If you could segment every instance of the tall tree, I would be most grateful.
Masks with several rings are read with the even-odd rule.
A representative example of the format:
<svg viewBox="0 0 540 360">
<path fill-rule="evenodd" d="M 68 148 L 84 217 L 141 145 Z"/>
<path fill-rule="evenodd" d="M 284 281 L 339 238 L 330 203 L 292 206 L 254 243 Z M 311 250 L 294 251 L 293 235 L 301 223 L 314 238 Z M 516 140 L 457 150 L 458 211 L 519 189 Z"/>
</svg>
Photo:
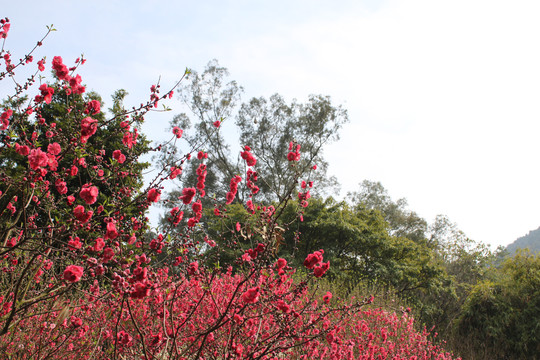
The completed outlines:
<svg viewBox="0 0 540 360">
<path fill-rule="evenodd" d="M 234 81 L 228 81 L 228 71 L 213 59 L 201 74 L 192 71 L 186 83 L 180 90 L 180 98 L 189 111 L 175 116 L 171 123 L 171 128 L 177 127 L 184 131 L 182 136 L 190 148 L 201 144 L 209 155 L 204 160 L 208 175 L 205 184 L 205 193 L 222 200 L 225 196 L 222 184 L 227 183 L 236 175 L 245 173 L 244 159 L 239 155 L 245 148 L 237 149 L 236 155 L 229 145 L 221 131 L 221 123 L 234 121 L 240 134 L 241 146 L 248 146 L 257 160 L 254 169 L 258 174 L 260 192 L 256 195 L 258 199 L 268 202 L 279 200 L 286 189 L 290 189 L 295 177 L 317 182 L 317 192 L 328 191 L 337 185 L 336 179 L 327 176 L 326 171 L 328 165 L 323 156 L 323 146 L 340 138 L 338 131 L 348 119 L 347 112 L 340 106 L 334 106 L 328 96 L 312 95 L 304 105 L 294 100 L 289 104 L 279 95 L 273 95 L 268 100 L 264 98 L 254 98 L 237 108 L 243 88 Z M 181 187 L 192 187 L 196 183 L 198 162 L 184 164 L 184 176 L 179 180 Z M 179 151 L 171 145 L 159 160 L 163 164 L 174 164 L 173 155 Z M 301 161 L 294 161 L 294 171 L 290 171 L 290 162 L 287 157 L 289 153 L 298 151 Z M 170 192 L 169 198 L 174 202 L 180 194 L 178 190 Z M 238 192 L 237 200 L 245 201 L 249 193 Z M 313 172 L 312 163 L 317 164 L 317 170 Z M 292 142 L 293 148 L 288 150 Z"/>
<path fill-rule="evenodd" d="M 358 191 L 349 193 L 348 196 L 354 205 L 358 207 L 380 211 L 389 225 L 390 234 L 400 237 L 405 237 L 416 242 L 425 240 L 427 228 L 427 222 L 417 214 L 407 208 L 407 200 L 403 198 L 394 201 L 380 182 L 376 182 L 365 180 L 360 184 L 360 188 Z"/>
</svg>

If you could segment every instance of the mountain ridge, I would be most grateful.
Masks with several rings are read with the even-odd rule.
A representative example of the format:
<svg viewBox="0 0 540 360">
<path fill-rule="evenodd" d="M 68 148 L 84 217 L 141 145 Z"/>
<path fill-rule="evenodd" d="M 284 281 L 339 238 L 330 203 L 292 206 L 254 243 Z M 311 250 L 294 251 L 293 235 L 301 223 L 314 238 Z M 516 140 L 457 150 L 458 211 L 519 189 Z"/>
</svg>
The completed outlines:
<svg viewBox="0 0 540 360">
<path fill-rule="evenodd" d="M 529 231 L 528 234 L 518 238 L 513 242 L 506 247 L 506 249 L 511 255 L 515 253 L 518 249 L 523 249 L 527 248 L 533 253 L 540 253 L 540 227 L 536 229 Z"/>
</svg>

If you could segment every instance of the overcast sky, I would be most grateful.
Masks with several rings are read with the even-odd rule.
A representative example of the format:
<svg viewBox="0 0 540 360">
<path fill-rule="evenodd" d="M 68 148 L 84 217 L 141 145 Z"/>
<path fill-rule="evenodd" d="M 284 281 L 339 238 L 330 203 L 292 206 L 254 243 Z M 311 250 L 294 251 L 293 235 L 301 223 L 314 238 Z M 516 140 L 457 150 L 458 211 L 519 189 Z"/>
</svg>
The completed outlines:
<svg viewBox="0 0 540 360">
<path fill-rule="evenodd" d="M 11 1 L 2 5 L 0 17 L 9 17 L 12 23 L 7 45 L 18 58 L 46 31 L 45 26 L 53 23 L 56 29 L 35 57 L 61 55 L 68 65 L 83 52 L 88 61 L 79 71 L 89 89 L 99 92 L 107 103 L 115 89 L 124 88 L 130 92 L 127 105 L 135 105 L 148 98 L 148 88 L 161 76 L 163 88 L 172 85 L 187 67 L 202 71 L 209 60 L 216 58 L 246 90 L 243 99 L 280 93 L 290 100 L 295 98 L 302 102 L 311 94 L 330 95 L 334 102 L 348 109 L 351 121 L 342 131 L 340 141 L 325 149 L 331 171 L 342 184 L 341 196 L 356 189 L 363 179 L 380 181 L 394 198 L 406 197 L 411 208 L 430 221 L 438 214 L 446 214 L 471 238 L 495 245 L 504 245 L 540 226 L 540 170 L 539 166 L 540 96 L 540 1 L 419 0 L 359 1 L 278 0 L 198 1 Z M 153 138 L 161 139 L 174 112 L 149 116 L 144 130 Z M 167 104 L 179 113 L 181 103 L 176 99 Z"/>
</svg>

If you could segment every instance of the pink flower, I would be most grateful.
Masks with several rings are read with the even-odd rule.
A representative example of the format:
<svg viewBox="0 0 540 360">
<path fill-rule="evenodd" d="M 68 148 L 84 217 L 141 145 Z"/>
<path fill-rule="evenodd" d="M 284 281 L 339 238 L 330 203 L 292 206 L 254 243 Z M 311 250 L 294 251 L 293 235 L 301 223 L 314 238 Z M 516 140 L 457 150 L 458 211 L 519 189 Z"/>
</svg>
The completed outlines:
<svg viewBox="0 0 540 360">
<path fill-rule="evenodd" d="M 278 300 L 276 304 L 277 308 L 283 312 L 285 313 L 289 313 L 291 310 L 290 311 L 290 306 L 282 300 Z"/>
<path fill-rule="evenodd" d="M 175 226 L 179 224 L 182 219 L 184 214 L 183 211 L 180 211 L 179 207 L 174 207 L 170 212 L 170 213 L 172 217 L 168 219 L 175 225 Z"/>
<path fill-rule="evenodd" d="M 7 110 L 3 112 L 0 116 L 0 130 L 5 130 L 8 128 L 10 121 L 9 123 L 9 118 L 11 117 L 13 113 L 12 110 L 8 109 Z"/>
<path fill-rule="evenodd" d="M 96 238 L 94 247 L 93 248 L 94 251 L 99 251 L 103 249 L 105 245 L 103 238 Z"/>
<path fill-rule="evenodd" d="M 202 203 L 199 201 L 198 201 L 192 204 L 192 210 L 196 213 L 201 213 L 202 211 Z"/>
<path fill-rule="evenodd" d="M 299 161 L 300 159 L 300 154 L 297 152 L 289 152 L 287 156 L 288 161 Z"/>
<path fill-rule="evenodd" d="M 177 167 L 179 168 L 173 166 L 172 168 L 171 166 L 171 172 L 169 177 L 170 179 L 174 179 L 183 172 L 181 167 Z"/>
<path fill-rule="evenodd" d="M 303 264 L 306 268 L 310 269 L 314 268 L 317 264 L 321 263 L 323 259 L 323 251 L 321 250 L 308 255 L 305 260 Z"/>
<path fill-rule="evenodd" d="M 46 84 L 42 84 L 39 88 L 39 89 L 41 92 L 41 96 L 43 100 L 46 104 L 50 104 L 52 100 L 52 96 L 54 93 L 54 88 L 46 86 L 48 85 Z"/>
<path fill-rule="evenodd" d="M 287 266 L 287 261 L 284 259 L 283 258 L 279 258 L 276 263 L 275 266 L 279 271 Z"/>
<path fill-rule="evenodd" d="M 56 142 L 53 143 L 48 145 L 47 152 L 52 155 L 56 155 L 60 154 L 61 150 L 61 146 Z"/>
<path fill-rule="evenodd" d="M 60 56 L 56 56 L 53 58 L 52 65 L 54 71 L 55 69 L 56 76 L 57 76 L 59 80 L 64 80 L 69 81 L 70 79 L 68 67 L 63 64 L 63 60 Z"/>
<path fill-rule="evenodd" d="M 91 218 L 93 214 L 93 211 L 88 211 L 86 214 L 84 207 L 81 205 L 79 205 L 75 207 L 73 211 L 75 218 L 81 222 L 84 223 L 88 222 Z"/>
<path fill-rule="evenodd" d="M 99 113 L 100 111 L 100 102 L 96 100 L 91 100 L 86 104 L 85 113 L 87 114 L 94 115 Z"/>
<path fill-rule="evenodd" d="M 180 201 L 181 199 L 183 203 L 187 205 L 191 203 L 196 193 L 196 189 L 194 188 L 185 188 L 181 191 L 183 195 L 179 197 Z"/>
<path fill-rule="evenodd" d="M 36 170 L 41 167 L 45 167 L 48 163 L 48 159 L 47 154 L 39 149 L 32 149 L 28 157 L 29 162 L 30 166 L 33 170 Z"/>
<path fill-rule="evenodd" d="M 221 124 L 222 123 L 218 120 L 213 123 L 214 127 L 219 128 L 219 127 Z"/>
<path fill-rule="evenodd" d="M 89 205 L 94 203 L 98 200 L 97 199 L 99 192 L 98 188 L 95 186 L 91 186 L 90 184 L 85 184 L 80 192 L 80 197 Z"/>
<path fill-rule="evenodd" d="M 149 290 L 145 283 L 139 282 L 138 282 L 134 284 L 134 290 L 130 293 L 130 297 L 134 299 L 141 299 L 149 295 Z"/>
<path fill-rule="evenodd" d="M 114 251 L 112 248 L 108 247 L 103 250 L 102 257 L 104 262 L 107 262 L 112 259 L 115 255 Z"/>
<path fill-rule="evenodd" d="M 160 198 L 161 195 L 158 189 L 153 188 L 148 192 L 147 199 L 150 202 L 157 202 Z"/>
<path fill-rule="evenodd" d="M 244 294 L 243 292 L 242 298 L 245 303 L 255 303 L 258 301 L 260 293 L 259 292 L 259 287 L 255 287 L 248 289 Z"/>
<path fill-rule="evenodd" d="M 97 120 L 90 117 L 87 117 L 82 120 L 81 125 L 81 141 L 82 143 L 86 143 L 91 136 L 94 135 L 97 129 Z"/>
<path fill-rule="evenodd" d="M 199 266 L 198 262 L 193 262 L 191 263 L 190 263 L 187 270 L 189 275 L 194 275 L 198 274 L 199 270 Z"/>
<path fill-rule="evenodd" d="M 68 242 L 68 248 L 72 250 L 80 249 L 82 246 L 82 244 L 79 237 L 75 237 L 77 238 L 71 239 Z"/>
<path fill-rule="evenodd" d="M 242 159 L 246 160 L 247 165 L 250 166 L 255 166 L 257 160 L 256 159 L 250 151 L 251 150 L 250 147 L 246 146 L 244 147 L 245 151 L 242 151 L 241 154 Z"/>
<path fill-rule="evenodd" d="M 80 281 L 81 278 L 83 274 L 83 268 L 79 266 L 74 265 L 70 265 L 68 266 L 67 266 L 63 274 L 64 279 L 72 283 Z"/>
<path fill-rule="evenodd" d="M 226 204 L 231 204 L 233 201 L 236 195 L 238 188 L 238 184 L 241 182 L 242 178 L 238 175 L 237 175 L 231 179 L 230 184 L 230 190 L 226 195 Z"/>
<path fill-rule="evenodd" d="M 176 126 L 173 129 L 173 133 L 179 140 L 182 136 L 183 132 L 183 130 Z"/>
<path fill-rule="evenodd" d="M 114 150 L 113 153 L 113 158 L 116 160 L 121 164 L 125 162 L 126 158 L 126 156 L 119 150 Z"/>
<path fill-rule="evenodd" d="M 130 149 L 131 149 L 136 142 L 137 134 L 134 135 L 134 134 L 128 131 L 126 132 L 125 132 L 122 140 L 123 144 Z"/>
<path fill-rule="evenodd" d="M 319 278 L 326 273 L 329 268 L 330 264 L 329 260 L 328 262 L 324 263 L 321 264 L 323 265 L 317 266 L 315 267 L 313 272 L 315 277 Z"/>
<path fill-rule="evenodd" d="M 108 222 L 106 228 L 106 232 L 105 239 L 109 239 L 114 240 L 119 235 L 117 231 L 116 227 L 113 221 L 109 221 L 111 222 Z"/>
<path fill-rule="evenodd" d="M 15 147 L 16 152 L 23 156 L 27 156 L 30 152 L 29 146 L 25 145 L 22 146 L 17 143 L 16 142 Z"/>
<path fill-rule="evenodd" d="M 62 179 L 57 179 L 55 182 L 55 186 L 57 191 L 62 195 L 67 193 L 67 191 L 68 191 L 66 182 L 61 180 Z"/>
</svg>

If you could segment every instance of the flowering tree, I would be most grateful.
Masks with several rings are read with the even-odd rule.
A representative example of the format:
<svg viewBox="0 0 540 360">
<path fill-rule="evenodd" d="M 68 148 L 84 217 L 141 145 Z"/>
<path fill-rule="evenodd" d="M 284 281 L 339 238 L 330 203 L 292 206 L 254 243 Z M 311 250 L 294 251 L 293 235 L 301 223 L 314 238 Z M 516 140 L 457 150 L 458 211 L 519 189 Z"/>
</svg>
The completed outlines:
<svg viewBox="0 0 540 360">
<path fill-rule="evenodd" d="M 249 194 L 243 205 L 249 219 L 224 230 L 232 233 L 232 243 L 249 243 L 248 250 L 238 250 L 234 266 L 204 265 L 203 258 L 217 243 L 210 236 L 193 236 L 204 229 L 201 224 L 207 172 L 204 161 L 211 155 L 201 151 L 205 141 L 195 143 L 184 153 L 170 157 L 147 187 L 141 188 L 139 155 L 145 150 L 135 126 L 165 98 L 170 98 L 178 83 L 162 95 L 158 84 L 152 86 L 148 103 L 127 111 L 117 101 L 111 118 L 103 117 L 99 99 L 84 96 L 85 88 L 77 71 L 85 59 L 77 59 L 71 68 L 59 56 L 49 64 L 43 59 L 37 60 L 37 69 L 21 84 L 15 73 L 34 64 L 33 50 L 17 62 L 4 47 L 10 27 L 9 19 L 2 19 L 0 35 L 4 40 L 0 53 L 4 68 L 0 80 L 11 79 L 16 85 L 1 111 L 0 158 L 5 165 L 0 172 L 0 350 L 7 358 L 28 359 L 257 359 L 360 358 L 371 357 L 408 359 L 417 356 L 446 359 L 451 357 L 428 342 L 425 334 L 414 332 L 411 320 L 379 311 L 362 311 L 373 298 L 345 300 L 333 298 L 331 292 L 321 293 L 312 283 L 325 274 L 331 266 L 321 249 L 308 254 L 304 262 L 305 276 L 299 277 L 283 258 L 275 259 L 274 253 L 282 231 L 276 224 L 289 198 L 274 206 L 262 206 L 256 202 L 257 156 L 245 145 L 240 156 L 245 162 L 245 173 L 231 175 L 225 190 L 225 199 L 214 199 L 213 214 L 219 218 L 227 218 L 227 207 L 235 200 L 240 189 Z M 163 183 L 181 175 L 182 164 L 197 161 L 197 179 L 195 185 L 183 187 L 178 204 L 170 212 L 168 227 L 152 238 L 147 237 L 148 219 L 144 216 L 148 207 L 160 201 Z M 291 142 L 287 157 L 292 174 L 302 155 L 299 145 Z M 57 80 L 48 82 L 38 74 L 51 65 Z M 182 141 L 182 128 L 173 128 L 170 143 Z M 302 188 L 296 190 L 297 179 L 287 193 L 306 194 Z M 61 106 L 49 107 L 58 94 L 62 99 Z M 213 124 L 216 133 L 221 124 Z"/>
</svg>

